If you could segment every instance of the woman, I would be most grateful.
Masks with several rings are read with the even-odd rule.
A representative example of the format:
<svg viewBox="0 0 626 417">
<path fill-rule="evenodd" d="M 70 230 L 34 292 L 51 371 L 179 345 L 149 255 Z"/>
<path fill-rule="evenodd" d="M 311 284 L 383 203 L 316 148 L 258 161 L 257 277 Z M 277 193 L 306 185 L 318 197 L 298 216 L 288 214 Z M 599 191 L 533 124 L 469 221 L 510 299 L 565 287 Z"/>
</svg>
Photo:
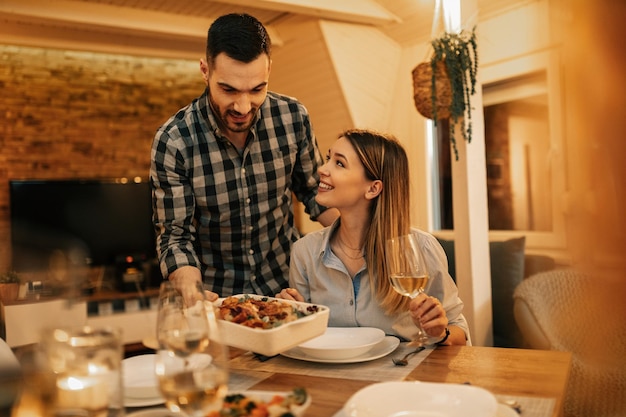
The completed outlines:
<svg viewBox="0 0 626 417">
<path fill-rule="evenodd" d="M 413 339 L 419 322 L 433 343 L 462 345 L 471 343 L 467 323 L 462 314 L 463 303 L 460 299 L 455 285 L 447 271 L 447 259 L 442 248 L 433 236 L 410 227 L 408 159 L 404 150 L 395 138 L 366 130 L 348 130 L 342 134 L 329 151 L 326 163 L 318 170 L 320 181 L 316 201 L 323 206 L 337 208 L 342 215 L 330 226 L 305 236 L 294 244 L 291 255 L 289 280 L 291 288 L 283 289 L 276 297 L 323 304 L 330 308 L 329 327 L 375 327 L 406 340 Z M 383 247 L 387 239 L 409 233 L 417 233 L 429 269 L 431 278 L 424 293 L 412 300 L 395 292 L 389 282 Z"/>
</svg>

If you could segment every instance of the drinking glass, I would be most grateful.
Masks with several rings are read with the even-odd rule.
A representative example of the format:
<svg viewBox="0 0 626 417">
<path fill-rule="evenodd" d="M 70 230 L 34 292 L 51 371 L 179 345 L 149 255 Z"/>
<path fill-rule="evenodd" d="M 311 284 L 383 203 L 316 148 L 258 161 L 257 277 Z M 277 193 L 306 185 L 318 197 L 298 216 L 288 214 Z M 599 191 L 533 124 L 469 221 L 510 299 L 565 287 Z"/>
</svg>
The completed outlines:
<svg viewBox="0 0 626 417">
<path fill-rule="evenodd" d="M 227 391 L 228 375 L 227 363 L 228 359 L 227 347 L 220 342 L 213 305 L 205 299 L 204 291 L 200 282 L 192 288 L 185 288 L 184 293 L 171 282 L 165 280 L 160 287 L 157 327 L 157 336 L 159 347 L 155 363 L 155 368 L 160 390 L 170 411 L 178 412 L 191 417 L 205 416 L 210 412 L 221 408 L 224 397 Z"/>
<path fill-rule="evenodd" d="M 410 234 L 389 239 L 386 243 L 386 257 L 391 284 L 395 291 L 402 295 L 413 299 L 420 293 L 424 291 L 429 279 L 429 275 L 422 252 L 419 246 L 418 236 L 415 234 Z M 429 337 L 418 322 L 418 330 L 410 344 L 414 346 L 423 346 L 427 344 Z"/>
<path fill-rule="evenodd" d="M 36 382 L 39 398 L 49 415 L 63 417 L 104 417 L 123 416 L 124 412 L 121 367 L 123 352 L 120 330 L 115 328 L 82 326 L 81 327 L 53 328 L 44 330 L 41 339 L 37 371 L 31 374 L 32 382 Z"/>
</svg>

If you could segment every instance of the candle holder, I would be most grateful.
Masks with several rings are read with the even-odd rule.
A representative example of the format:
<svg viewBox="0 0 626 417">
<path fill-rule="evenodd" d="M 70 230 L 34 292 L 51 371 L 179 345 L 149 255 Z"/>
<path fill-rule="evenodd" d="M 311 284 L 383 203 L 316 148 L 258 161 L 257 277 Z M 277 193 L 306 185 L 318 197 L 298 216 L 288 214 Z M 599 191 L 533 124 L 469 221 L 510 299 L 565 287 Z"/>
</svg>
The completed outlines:
<svg viewBox="0 0 626 417">
<path fill-rule="evenodd" d="M 53 416 L 117 417 L 124 416 L 123 391 L 121 368 L 123 353 L 120 330 L 111 328 L 94 328 L 86 326 L 77 328 L 61 328 L 49 329 L 44 332 L 41 342 L 41 353 L 47 369 L 53 375 L 54 383 L 53 393 L 49 396 L 50 408 Z"/>
</svg>

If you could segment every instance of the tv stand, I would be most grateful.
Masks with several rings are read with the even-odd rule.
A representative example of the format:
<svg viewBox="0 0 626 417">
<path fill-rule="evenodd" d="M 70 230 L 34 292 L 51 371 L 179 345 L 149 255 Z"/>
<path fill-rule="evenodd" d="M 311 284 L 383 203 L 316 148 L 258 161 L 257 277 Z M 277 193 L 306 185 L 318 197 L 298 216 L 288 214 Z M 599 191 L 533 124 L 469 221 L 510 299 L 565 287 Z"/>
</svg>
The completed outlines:
<svg viewBox="0 0 626 417">
<path fill-rule="evenodd" d="M 12 302 L 0 303 L 0 315 L 2 320 L 0 324 L 0 335 L 12 348 L 38 342 L 42 330 L 47 327 L 88 325 L 96 327 L 107 326 L 119 327 L 122 331 L 122 340 L 124 344 L 134 344 L 141 343 L 142 339 L 155 337 L 158 299 L 159 288 L 149 288 L 140 292 L 122 292 L 114 290 L 100 290 L 89 296 L 80 297 L 74 300 L 63 298 L 42 296 L 18 300 Z"/>
</svg>

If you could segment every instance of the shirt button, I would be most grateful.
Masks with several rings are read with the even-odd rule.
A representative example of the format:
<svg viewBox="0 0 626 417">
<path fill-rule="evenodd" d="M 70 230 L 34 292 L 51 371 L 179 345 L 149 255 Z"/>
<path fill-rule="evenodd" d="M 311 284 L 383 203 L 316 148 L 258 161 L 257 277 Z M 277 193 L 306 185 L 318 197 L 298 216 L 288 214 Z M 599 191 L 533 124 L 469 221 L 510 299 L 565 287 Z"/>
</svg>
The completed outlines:
<svg viewBox="0 0 626 417">
<path fill-rule="evenodd" d="M 250 255 L 254 254 L 254 250 L 252 249 L 250 249 L 249 252 Z"/>
<path fill-rule="evenodd" d="M 252 199 L 248 198 L 245 200 L 247 201 L 245 202 L 249 204 L 251 200 Z"/>
<path fill-rule="evenodd" d="M 252 231 L 254 228 L 254 226 L 249 226 L 249 230 Z"/>
<path fill-rule="evenodd" d="M 246 170 L 245 168 L 242 168 L 241 171 L 242 174 L 245 174 Z"/>
<path fill-rule="evenodd" d="M 256 280 L 256 276 L 252 275 L 251 278 L 252 281 L 255 281 Z"/>
<path fill-rule="evenodd" d="M 354 304 L 354 300 L 351 299 L 349 304 L 352 306 Z"/>
</svg>

